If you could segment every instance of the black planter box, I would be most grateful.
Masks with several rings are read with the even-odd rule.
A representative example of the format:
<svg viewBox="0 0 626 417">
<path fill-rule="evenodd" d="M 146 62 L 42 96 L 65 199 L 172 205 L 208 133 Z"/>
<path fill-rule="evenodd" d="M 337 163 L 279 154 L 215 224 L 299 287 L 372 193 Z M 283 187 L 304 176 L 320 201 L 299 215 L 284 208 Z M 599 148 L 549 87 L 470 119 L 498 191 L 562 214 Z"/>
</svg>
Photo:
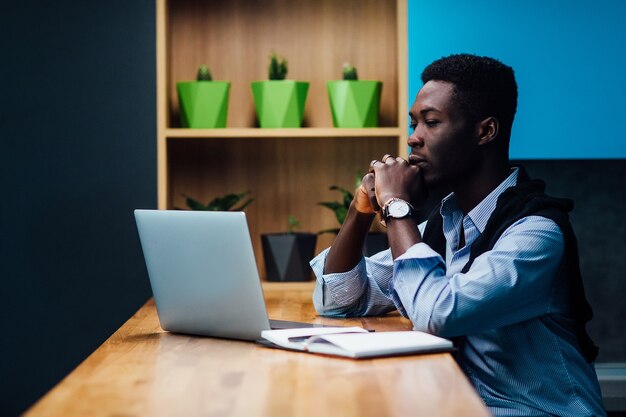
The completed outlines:
<svg viewBox="0 0 626 417">
<path fill-rule="evenodd" d="M 307 281 L 311 279 L 312 272 L 308 262 L 313 258 L 317 239 L 317 235 L 309 233 L 280 233 L 278 234 L 265 234 L 261 235 L 263 254 L 265 263 L 266 277 L 268 281 Z"/>
</svg>

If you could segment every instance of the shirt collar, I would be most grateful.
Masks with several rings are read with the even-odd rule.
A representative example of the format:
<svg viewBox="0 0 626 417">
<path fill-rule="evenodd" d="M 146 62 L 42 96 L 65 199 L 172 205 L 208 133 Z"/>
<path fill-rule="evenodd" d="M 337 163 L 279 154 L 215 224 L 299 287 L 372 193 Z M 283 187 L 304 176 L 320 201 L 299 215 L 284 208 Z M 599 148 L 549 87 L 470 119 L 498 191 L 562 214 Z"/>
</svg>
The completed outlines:
<svg viewBox="0 0 626 417">
<path fill-rule="evenodd" d="M 506 189 L 516 185 L 520 168 L 514 167 L 510 175 L 502 182 L 476 206 L 467 214 L 481 234 L 484 230 L 489 218 L 495 209 L 498 198 Z M 440 210 L 440 214 L 444 217 L 451 214 L 456 211 L 460 211 L 455 195 L 451 193 L 443 199 Z"/>
</svg>

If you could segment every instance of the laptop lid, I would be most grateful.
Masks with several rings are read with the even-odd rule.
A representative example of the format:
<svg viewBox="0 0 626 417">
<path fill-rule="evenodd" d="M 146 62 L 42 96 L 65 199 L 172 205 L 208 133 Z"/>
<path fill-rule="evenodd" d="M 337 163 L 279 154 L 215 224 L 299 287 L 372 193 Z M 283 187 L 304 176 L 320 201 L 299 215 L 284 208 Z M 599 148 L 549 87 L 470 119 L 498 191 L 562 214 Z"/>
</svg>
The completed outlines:
<svg viewBox="0 0 626 417">
<path fill-rule="evenodd" d="M 163 210 L 134 210 L 141 243 L 161 327 L 165 330 L 176 332 L 248 340 L 259 339 L 262 330 L 270 329 L 262 290 L 247 224 L 244 212 L 167 211 Z"/>
</svg>

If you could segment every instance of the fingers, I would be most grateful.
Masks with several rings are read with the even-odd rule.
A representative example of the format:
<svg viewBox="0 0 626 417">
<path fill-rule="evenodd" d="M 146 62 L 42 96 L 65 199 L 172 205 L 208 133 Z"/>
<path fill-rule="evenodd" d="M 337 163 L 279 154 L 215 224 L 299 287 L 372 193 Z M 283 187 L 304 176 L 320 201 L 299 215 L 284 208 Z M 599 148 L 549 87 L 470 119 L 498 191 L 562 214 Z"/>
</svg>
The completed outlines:
<svg viewBox="0 0 626 417">
<path fill-rule="evenodd" d="M 364 189 L 369 192 L 370 191 L 375 188 L 374 187 L 375 182 L 375 178 L 374 174 L 369 173 L 364 176 L 361 184 Z"/>
<path fill-rule="evenodd" d="M 365 192 L 369 201 L 370 210 L 378 212 L 381 208 L 379 202 L 381 196 L 376 193 L 384 193 L 401 194 L 405 191 L 404 188 L 395 191 L 398 185 L 396 180 L 406 176 L 406 168 L 412 168 L 406 160 L 400 157 L 395 157 L 389 154 L 385 154 L 380 161 L 375 159 L 371 161 L 369 168 L 369 173 L 363 177 L 359 205 L 360 211 L 364 210 L 366 206 L 364 202 Z M 375 182 L 381 180 L 381 187 L 375 186 Z"/>
<path fill-rule="evenodd" d="M 356 191 L 354 201 L 354 206 L 357 211 L 361 213 L 369 214 L 376 213 L 371 205 L 368 192 L 362 184 Z"/>
<path fill-rule="evenodd" d="M 374 168 L 375 164 L 380 163 L 382 162 L 380 161 L 375 159 L 371 161 L 368 172 L 371 173 L 375 172 L 374 171 Z"/>
<path fill-rule="evenodd" d="M 362 188 L 367 192 L 367 196 L 372 210 L 376 212 L 380 210 L 380 207 L 377 200 L 375 189 L 375 175 L 371 173 L 364 176 L 362 183 Z"/>
<path fill-rule="evenodd" d="M 391 165 L 395 163 L 404 163 L 408 164 L 408 161 L 400 157 L 393 157 L 393 156 L 389 154 L 385 154 L 383 157 L 381 162 L 382 162 L 388 165 Z"/>
<path fill-rule="evenodd" d="M 362 213 L 373 213 L 379 210 L 378 204 L 372 204 L 372 194 L 375 199 L 374 182 L 374 175 L 371 173 L 364 176 L 360 186 L 357 190 L 355 194 L 354 202 L 356 210 Z"/>
<path fill-rule="evenodd" d="M 369 168 L 369 173 L 374 173 L 376 164 L 381 164 L 392 165 L 395 163 L 399 163 L 409 165 L 408 161 L 400 157 L 393 157 L 393 156 L 389 154 L 385 154 L 382 159 L 383 160 L 377 160 L 375 159 L 371 161 Z"/>
<path fill-rule="evenodd" d="M 381 209 L 380 204 L 379 206 L 375 191 L 370 191 L 369 196 L 371 206 L 374 212 L 379 212 Z"/>
</svg>

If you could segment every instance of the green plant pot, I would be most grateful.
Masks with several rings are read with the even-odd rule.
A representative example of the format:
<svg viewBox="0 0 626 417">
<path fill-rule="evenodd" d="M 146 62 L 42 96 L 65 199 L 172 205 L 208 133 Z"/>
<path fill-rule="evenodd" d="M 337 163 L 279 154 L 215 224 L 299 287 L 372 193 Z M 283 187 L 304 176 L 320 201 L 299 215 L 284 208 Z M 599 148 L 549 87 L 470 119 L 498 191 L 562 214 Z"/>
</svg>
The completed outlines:
<svg viewBox="0 0 626 417">
<path fill-rule="evenodd" d="M 306 99 L 309 86 L 309 82 L 305 82 L 288 80 L 281 80 L 277 81 L 260 81 L 252 82 L 251 86 L 257 115 L 259 122 L 260 128 L 296 128 L 301 127 Z"/>
<path fill-rule="evenodd" d="M 230 86 L 230 82 L 224 81 L 190 81 L 186 82 L 178 82 L 177 85 L 181 114 L 181 122 L 183 127 L 196 128 L 222 128 L 226 127 Z"/>
<path fill-rule="evenodd" d="M 341 80 L 327 82 L 327 88 L 333 120 L 333 127 L 346 128 L 377 127 L 381 90 L 382 92 L 382 82 L 376 81 Z"/>
</svg>

